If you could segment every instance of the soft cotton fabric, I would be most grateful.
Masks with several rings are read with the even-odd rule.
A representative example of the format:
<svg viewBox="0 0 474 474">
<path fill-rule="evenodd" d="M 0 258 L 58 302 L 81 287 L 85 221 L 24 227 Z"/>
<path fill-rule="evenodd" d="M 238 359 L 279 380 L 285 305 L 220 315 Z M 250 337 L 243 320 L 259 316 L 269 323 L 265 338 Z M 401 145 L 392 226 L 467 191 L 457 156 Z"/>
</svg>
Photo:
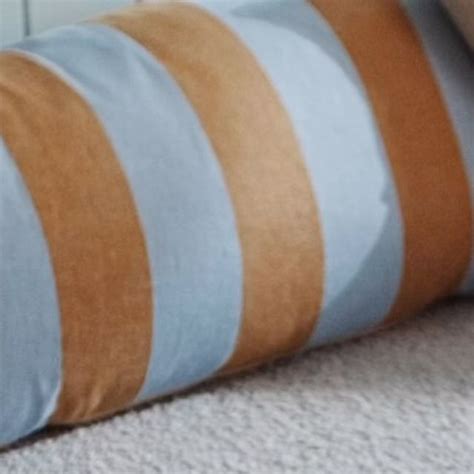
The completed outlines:
<svg viewBox="0 0 474 474">
<path fill-rule="evenodd" d="M 79 423 L 109 415 L 136 403 L 184 389 L 210 377 L 234 372 L 304 349 L 352 337 L 400 322 L 441 298 L 473 291 L 474 99 L 474 61 L 437 2 L 380 0 L 236 1 L 198 4 L 176 3 L 133 7 L 87 23 L 60 28 L 13 46 L 0 54 L 0 178 L 0 210 L 0 325 L 0 444 L 7 444 L 47 424 Z"/>
</svg>

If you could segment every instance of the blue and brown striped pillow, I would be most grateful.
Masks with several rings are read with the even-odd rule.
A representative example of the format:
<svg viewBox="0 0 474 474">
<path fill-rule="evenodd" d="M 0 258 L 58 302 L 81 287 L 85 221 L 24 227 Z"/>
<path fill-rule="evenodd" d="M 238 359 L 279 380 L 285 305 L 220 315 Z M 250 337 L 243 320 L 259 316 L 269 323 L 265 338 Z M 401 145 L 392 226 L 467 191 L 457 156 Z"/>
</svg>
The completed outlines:
<svg viewBox="0 0 474 474">
<path fill-rule="evenodd" d="M 474 290 L 473 234 L 474 150 L 474 63 L 436 2 L 384 0 L 237 1 L 196 5 L 182 3 L 139 6 L 87 23 L 59 28 L 11 47 L 0 54 L 0 408 L 0 444 L 7 444 L 49 423 L 64 424 L 93 420 L 143 401 L 182 389 L 218 374 L 237 371 L 299 350 L 351 337 L 399 322 L 442 297 Z"/>
</svg>

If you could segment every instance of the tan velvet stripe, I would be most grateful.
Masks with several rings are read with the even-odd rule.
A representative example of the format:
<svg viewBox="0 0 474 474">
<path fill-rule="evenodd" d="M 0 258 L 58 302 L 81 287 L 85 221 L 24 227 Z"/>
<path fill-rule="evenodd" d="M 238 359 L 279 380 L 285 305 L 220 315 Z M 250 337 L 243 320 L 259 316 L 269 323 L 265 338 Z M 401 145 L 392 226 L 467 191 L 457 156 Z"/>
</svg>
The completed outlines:
<svg viewBox="0 0 474 474">
<path fill-rule="evenodd" d="M 209 14 L 194 6 L 174 4 L 131 9 L 126 13 L 107 16 L 104 22 L 123 31 L 144 45 L 171 71 L 197 112 L 219 159 L 234 206 L 243 255 L 244 281 L 243 321 L 237 347 L 225 370 L 232 370 L 296 350 L 309 338 L 320 308 L 323 283 L 323 249 L 318 215 L 310 183 L 290 121 L 271 84 L 251 54 L 230 30 Z"/>
<path fill-rule="evenodd" d="M 131 194 L 119 164 L 100 124 L 86 103 L 58 77 L 29 59 L 11 54 L 1 54 L 0 59 L 0 116 L 1 130 L 29 189 L 39 214 L 48 243 L 55 275 L 61 316 L 63 353 L 63 384 L 53 422 L 64 423 L 83 421 L 119 410 L 133 400 L 145 376 L 151 346 L 152 297 L 146 248 Z"/>
<path fill-rule="evenodd" d="M 468 183 L 455 134 L 437 84 L 420 40 L 408 17 L 396 0 L 364 0 L 355 2 L 351 0 L 311 0 L 317 9 L 323 14 L 340 37 L 352 58 L 366 86 L 389 156 L 399 195 L 405 232 L 405 257 L 403 278 L 397 299 L 384 324 L 390 324 L 402 319 L 437 299 L 449 294 L 458 286 L 468 266 L 471 246 L 471 216 Z"/>
</svg>

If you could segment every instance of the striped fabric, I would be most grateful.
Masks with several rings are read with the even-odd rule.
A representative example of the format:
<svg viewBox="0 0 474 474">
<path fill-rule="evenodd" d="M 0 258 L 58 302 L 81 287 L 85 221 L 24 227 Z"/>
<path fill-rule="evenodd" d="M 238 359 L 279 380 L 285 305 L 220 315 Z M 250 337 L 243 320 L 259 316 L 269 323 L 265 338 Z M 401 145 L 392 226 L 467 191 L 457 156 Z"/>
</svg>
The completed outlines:
<svg viewBox="0 0 474 474">
<path fill-rule="evenodd" d="M 471 0 L 442 0 L 442 2 L 451 15 L 453 19 L 459 27 L 470 47 L 474 50 L 474 2 Z"/>
<path fill-rule="evenodd" d="M 7 444 L 50 423 L 61 424 L 84 422 L 113 413 L 136 403 L 180 390 L 215 375 L 231 373 L 300 350 L 351 337 L 396 323 L 445 296 L 474 291 L 473 225 L 474 167 L 474 62 L 436 2 L 383 0 L 281 0 L 261 1 L 237 0 L 199 4 L 176 3 L 138 6 L 86 23 L 56 29 L 11 47 L 0 54 L 0 444 Z"/>
</svg>

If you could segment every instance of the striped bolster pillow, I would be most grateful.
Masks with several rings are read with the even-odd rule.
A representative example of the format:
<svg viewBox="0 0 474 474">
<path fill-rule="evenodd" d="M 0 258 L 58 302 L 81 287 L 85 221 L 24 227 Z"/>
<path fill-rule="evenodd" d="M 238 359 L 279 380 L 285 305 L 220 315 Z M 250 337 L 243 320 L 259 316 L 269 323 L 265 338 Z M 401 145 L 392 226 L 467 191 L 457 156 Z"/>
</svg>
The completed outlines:
<svg viewBox="0 0 474 474">
<path fill-rule="evenodd" d="M 71 424 L 96 419 L 146 400 L 179 390 L 215 375 L 229 373 L 293 352 L 358 335 L 403 320 L 439 298 L 474 290 L 473 240 L 474 134 L 474 62 L 436 2 L 382 0 L 240 1 L 199 5 L 181 3 L 139 6 L 87 23 L 60 28 L 13 46 L 0 54 L 0 444 L 9 443 L 48 424 Z"/>
</svg>

